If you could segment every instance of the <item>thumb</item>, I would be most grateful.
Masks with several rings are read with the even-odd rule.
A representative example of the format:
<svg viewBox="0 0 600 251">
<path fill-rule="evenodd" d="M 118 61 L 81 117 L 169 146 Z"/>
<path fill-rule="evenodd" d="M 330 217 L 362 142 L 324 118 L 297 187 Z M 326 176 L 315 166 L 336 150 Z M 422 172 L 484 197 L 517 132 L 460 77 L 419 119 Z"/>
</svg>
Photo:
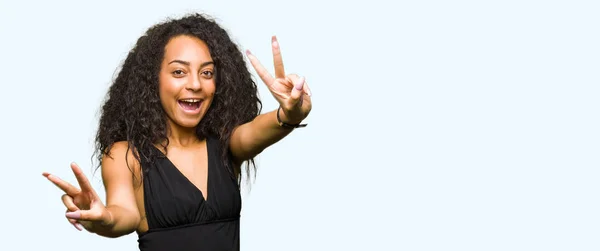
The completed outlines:
<svg viewBox="0 0 600 251">
<path fill-rule="evenodd" d="M 290 78 L 292 82 L 294 87 L 293 87 L 291 92 L 290 97 L 291 100 L 293 105 L 295 105 L 302 101 L 302 97 L 304 90 L 305 77 L 299 77 L 295 76 Z"/>
<path fill-rule="evenodd" d="M 109 219 L 103 219 L 107 217 L 103 217 L 103 213 L 98 211 L 99 210 L 76 210 L 78 211 L 68 212 L 66 213 L 66 217 L 70 219 L 85 221 L 100 222 L 105 222 Z"/>
</svg>

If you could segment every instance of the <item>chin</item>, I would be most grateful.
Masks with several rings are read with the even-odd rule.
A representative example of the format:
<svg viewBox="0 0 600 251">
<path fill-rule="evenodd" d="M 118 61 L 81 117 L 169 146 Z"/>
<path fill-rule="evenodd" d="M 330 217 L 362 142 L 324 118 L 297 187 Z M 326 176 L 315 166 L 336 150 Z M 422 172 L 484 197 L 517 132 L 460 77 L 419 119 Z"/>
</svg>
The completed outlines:
<svg viewBox="0 0 600 251">
<path fill-rule="evenodd" d="M 187 119 L 185 120 L 179 120 L 177 124 L 182 127 L 187 128 L 193 128 L 197 127 L 200 122 L 201 119 L 189 120 L 191 119 Z"/>
</svg>

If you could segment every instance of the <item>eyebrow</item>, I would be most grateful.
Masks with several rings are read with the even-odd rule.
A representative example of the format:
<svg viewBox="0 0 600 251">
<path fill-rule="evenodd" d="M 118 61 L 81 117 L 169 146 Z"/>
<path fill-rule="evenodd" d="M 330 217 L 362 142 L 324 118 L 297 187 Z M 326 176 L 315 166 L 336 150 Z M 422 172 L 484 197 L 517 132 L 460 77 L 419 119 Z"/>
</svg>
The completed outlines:
<svg viewBox="0 0 600 251">
<path fill-rule="evenodd" d="M 178 63 L 188 66 L 192 65 L 191 64 L 191 63 L 187 61 L 179 60 L 175 59 L 177 60 L 174 60 L 170 62 L 169 61 L 169 65 L 173 63 Z M 211 65 L 214 65 L 214 62 L 212 61 L 207 61 L 209 62 L 205 62 L 200 65 L 200 68 L 213 64 Z"/>
</svg>

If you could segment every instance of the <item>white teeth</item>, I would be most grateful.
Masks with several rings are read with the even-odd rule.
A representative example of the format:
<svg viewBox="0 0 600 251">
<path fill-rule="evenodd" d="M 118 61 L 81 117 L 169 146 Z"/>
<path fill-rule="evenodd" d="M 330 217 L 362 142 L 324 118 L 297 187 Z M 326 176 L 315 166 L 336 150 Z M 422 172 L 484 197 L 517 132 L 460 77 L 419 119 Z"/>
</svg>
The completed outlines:
<svg viewBox="0 0 600 251">
<path fill-rule="evenodd" d="M 183 99 L 179 101 L 187 102 L 191 103 L 200 102 L 200 99 Z"/>
</svg>

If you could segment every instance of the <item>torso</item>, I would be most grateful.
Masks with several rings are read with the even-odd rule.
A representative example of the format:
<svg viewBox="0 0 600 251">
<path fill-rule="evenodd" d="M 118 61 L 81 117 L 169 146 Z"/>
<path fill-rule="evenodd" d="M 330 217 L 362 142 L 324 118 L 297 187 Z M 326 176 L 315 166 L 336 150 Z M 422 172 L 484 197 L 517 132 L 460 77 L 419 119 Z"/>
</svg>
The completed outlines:
<svg viewBox="0 0 600 251">
<path fill-rule="evenodd" d="M 208 154 L 207 141 L 203 140 L 197 144 L 186 148 L 168 146 L 166 156 L 172 163 L 196 188 L 200 190 L 205 200 L 206 200 L 208 193 L 207 185 L 208 183 Z M 148 232 L 148 225 L 144 203 L 144 192 L 143 185 L 140 184 L 136 190 L 135 196 L 141 219 L 140 223 L 137 230 L 138 234 Z M 164 154 L 165 153 L 161 146 L 158 145 L 154 146 Z"/>
<path fill-rule="evenodd" d="M 151 150 L 158 151 L 164 154 L 152 163 L 142 166 L 142 170 L 147 168 L 148 172 L 144 171 L 142 183 L 137 187 L 135 196 L 141 218 L 137 231 L 141 250 L 160 250 L 165 248 L 181 250 L 235 250 L 239 249 L 239 215 L 241 211 L 241 198 L 237 184 L 221 161 L 219 140 L 209 138 L 194 146 L 185 148 L 169 147 L 166 155 L 157 147 Z"/>
</svg>

